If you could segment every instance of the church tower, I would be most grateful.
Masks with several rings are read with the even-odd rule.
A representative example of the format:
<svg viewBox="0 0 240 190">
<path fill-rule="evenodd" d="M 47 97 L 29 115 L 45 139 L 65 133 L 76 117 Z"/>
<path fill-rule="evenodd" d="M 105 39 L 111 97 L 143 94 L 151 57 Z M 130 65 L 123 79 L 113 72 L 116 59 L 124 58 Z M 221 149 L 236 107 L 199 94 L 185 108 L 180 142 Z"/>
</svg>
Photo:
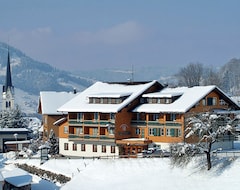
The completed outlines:
<svg viewBox="0 0 240 190">
<path fill-rule="evenodd" d="M 8 59 L 7 63 L 6 76 L 5 85 L 3 85 L 2 100 L 2 110 L 9 110 L 14 108 L 14 86 L 12 84 L 11 72 L 10 63 L 10 56 L 8 51 Z"/>
</svg>

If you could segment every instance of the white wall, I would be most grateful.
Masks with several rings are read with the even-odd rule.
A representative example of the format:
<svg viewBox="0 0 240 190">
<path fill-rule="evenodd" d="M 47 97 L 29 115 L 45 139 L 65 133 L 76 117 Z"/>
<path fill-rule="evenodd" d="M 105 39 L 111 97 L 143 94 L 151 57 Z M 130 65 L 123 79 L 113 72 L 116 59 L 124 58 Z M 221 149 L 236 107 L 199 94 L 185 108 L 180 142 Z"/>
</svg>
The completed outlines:
<svg viewBox="0 0 240 190">
<path fill-rule="evenodd" d="M 115 148 L 115 153 L 111 153 L 111 145 L 106 145 L 106 151 L 104 154 L 102 151 L 102 145 L 97 145 L 97 152 L 93 152 L 92 150 L 93 145 L 91 144 L 87 144 L 87 142 L 85 142 L 85 151 L 81 151 L 81 144 L 77 144 L 77 151 L 73 151 L 73 143 L 72 141 L 68 141 L 68 139 L 64 138 L 60 138 L 59 141 L 59 153 L 65 156 L 71 156 L 88 157 L 105 157 L 109 156 L 113 157 L 114 156 L 118 156 L 119 154 L 119 149 L 116 145 Z M 68 143 L 68 150 L 64 150 L 64 143 Z"/>
</svg>

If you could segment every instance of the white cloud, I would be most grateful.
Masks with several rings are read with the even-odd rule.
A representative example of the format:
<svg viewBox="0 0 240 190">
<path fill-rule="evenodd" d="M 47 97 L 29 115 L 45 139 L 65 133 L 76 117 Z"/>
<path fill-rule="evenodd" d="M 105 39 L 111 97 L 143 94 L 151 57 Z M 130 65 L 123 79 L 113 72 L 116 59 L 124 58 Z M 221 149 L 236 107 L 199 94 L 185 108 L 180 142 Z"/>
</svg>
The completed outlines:
<svg viewBox="0 0 240 190">
<path fill-rule="evenodd" d="M 43 36 L 50 35 L 52 34 L 52 29 L 49 27 L 44 27 L 42 28 L 37 28 L 31 31 L 31 34 L 34 36 L 42 36 L 45 35 Z"/>
<path fill-rule="evenodd" d="M 78 41 L 84 44 L 90 44 L 101 43 L 111 45 L 115 45 L 128 44 L 137 41 L 142 40 L 144 36 L 144 28 L 141 26 L 136 22 L 132 21 L 127 21 L 129 22 L 122 23 L 114 26 L 110 28 L 102 29 L 95 32 L 89 32 L 85 31 L 79 32 L 76 36 L 77 41 Z"/>
</svg>

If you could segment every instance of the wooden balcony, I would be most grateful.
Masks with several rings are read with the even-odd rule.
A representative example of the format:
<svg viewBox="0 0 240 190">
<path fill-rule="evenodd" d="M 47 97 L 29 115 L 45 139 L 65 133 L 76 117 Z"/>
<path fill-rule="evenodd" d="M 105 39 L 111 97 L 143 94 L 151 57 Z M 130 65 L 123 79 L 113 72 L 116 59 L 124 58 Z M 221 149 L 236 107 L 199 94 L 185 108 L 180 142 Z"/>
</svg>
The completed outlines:
<svg viewBox="0 0 240 190">
<path fill-rule="evenodd" d="M 115 136 L 113 135 L 96 135 L 82 134 L 76 135 L 78 134 L 69 134 L 68 137 L 69 140 L 72 141 L 90 141 L 105 142 L 115 142 Z"/>
<path fill-rule="evenodd" d="M 165 123 L 161 122 L 161 123 L 158 121 L 148 121 L 136 120 L 132 120 L 131 123 L 131 125 L 136 126 L 148 126 L 161 127 L 165 127 L 163 126 L 168 127 L 172 126 L 177 127 L 181 127 L 182 125 L 182 123 L 181 122 L 171 121 L 166 121 Z"/>
<path fill-rule="evenodd" d="M 75 126 L 82 125 L 80 126 L 84 125 L 99 126 L 103 127 L 107 127 L 109 125 L 113 125 L 115 124 L 115 120 L 84 120 L 70 119 L 69 122 L 70 125 L 77 125 Z"/>
</svg>

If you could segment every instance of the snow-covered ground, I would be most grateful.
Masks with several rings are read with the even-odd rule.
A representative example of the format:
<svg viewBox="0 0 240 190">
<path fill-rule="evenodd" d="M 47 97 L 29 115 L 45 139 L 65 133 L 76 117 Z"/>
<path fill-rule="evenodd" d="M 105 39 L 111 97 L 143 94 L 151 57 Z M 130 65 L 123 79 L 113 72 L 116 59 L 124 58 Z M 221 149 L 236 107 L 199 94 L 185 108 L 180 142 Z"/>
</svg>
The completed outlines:
<svg viewBox="0 0 240 190">
<path fill-rule="evenodd" d="M 238 190 L 240 187 L 239 173 L 240 163 L 240 158 L 227 157 L 225 158 L 213 158 L 213 168 L 208 172 L 204 166 L 205 162 L 205 157 L 196 158 L 187 166 L 183 168 L 173 167 L 170 163 L 169 158 L 152 158 L 130 159 L 81 159 L 51 159 L 40 166 L 40 159 L 19 159 L 15 160 L 8 156 L 8 159 L 3 162 L 6 163 L 2 165 L 3 169 L 11 169 L 13 163 L 26 163 L 29 165 L 33 165 L 46 170 L 66 175 L 72 178 L 72 180 L 64 185 L 51 183 L 47 181 L 43 180 L 36 176 L 33 176 L 33 181 L 32 190 L 46 189 L 50 190 L 55 189 L 70 190 L 91 190 L 98 189 L 113 190 L 111 189 L 119 190 L 126 189 L 124 190 L 166 189 L 171 190 L 176 189 L 180 190 L 191 189 L 197 190 L 210 189 L 226 190 L 224 189 Z"/>
</svg>

